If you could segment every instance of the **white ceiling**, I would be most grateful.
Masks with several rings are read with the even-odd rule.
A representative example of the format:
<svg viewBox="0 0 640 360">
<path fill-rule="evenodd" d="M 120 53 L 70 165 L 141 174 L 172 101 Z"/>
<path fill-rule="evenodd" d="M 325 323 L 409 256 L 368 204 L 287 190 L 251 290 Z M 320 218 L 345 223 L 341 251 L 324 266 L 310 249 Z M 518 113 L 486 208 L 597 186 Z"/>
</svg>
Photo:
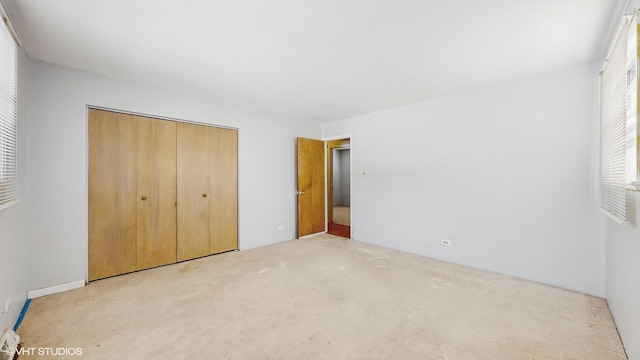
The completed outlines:
<svg viewBox="0 0 640 360">
<path fill-rule="evenodd" d="M 281 116 L 327 122 L 475 88 L 602 59 L 620 13 L 625 4 L 624 0 L 210 0 L 174 1 L 168 0 L 2 0 L 29 57 L 48 62 L 208 98 Z"/>
</svg>

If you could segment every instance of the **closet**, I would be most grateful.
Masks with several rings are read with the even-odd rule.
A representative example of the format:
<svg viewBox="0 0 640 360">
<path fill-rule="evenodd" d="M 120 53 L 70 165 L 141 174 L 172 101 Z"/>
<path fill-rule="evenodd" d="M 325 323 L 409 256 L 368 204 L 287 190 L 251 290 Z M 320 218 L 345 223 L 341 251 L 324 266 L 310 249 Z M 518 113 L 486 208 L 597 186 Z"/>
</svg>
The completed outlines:
<svg viewBox="0 0 640 360">
<path fill-rule="evenodd" d="M 236 249 L 238 244 L 237 219 L 237 130 L 178 122 L 94 109 L 89 109 L 89 281 Z"/>
</svg>

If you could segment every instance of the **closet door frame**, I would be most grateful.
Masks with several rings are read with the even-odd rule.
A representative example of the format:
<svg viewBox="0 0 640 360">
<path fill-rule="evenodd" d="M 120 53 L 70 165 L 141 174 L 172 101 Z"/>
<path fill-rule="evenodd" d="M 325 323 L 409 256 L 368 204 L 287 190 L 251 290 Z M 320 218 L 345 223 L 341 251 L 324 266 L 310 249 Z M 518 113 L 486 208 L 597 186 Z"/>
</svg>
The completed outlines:
<svg viewBox="0 0 640 360">
<path fill-rule="evenodd" d="M 203 125 L 212 128 L 226 129 L 236 131 L 237 136 L 236 147 L 236 201 L 236 231 L 237 237 L 236 248 L 228 251 L 235 251 L 240 249 L 240 235 L 239 226 L 240 222 L 239 209 L 239 146 L 240 131 L 239 128 L 202 122 L 149 114 L 111 108 L 88 104 L 85 109 L 86 113 L 86 120 L 85 124 L 86 134 L 86 174 L 87 184 L 85 189 L 87 196 L 87 214 L 86 212 L 87 226 L 86 255 L 87 261 L 85 271 L 85 283 L 89 283 L 89 270 L 90 266 L 89 261 L 89 230 L 89 214 L 90 210 L 89 206 L 90 168 L 89 120 L 90 110 L 96 110 L 109 112 L 124 115 L 129 115 L 161 120 L 176 122 L 177 124 L 182 123 L 198 125 Z M 179 262 L 176 258 L 176 262 Z"/>
</svg>

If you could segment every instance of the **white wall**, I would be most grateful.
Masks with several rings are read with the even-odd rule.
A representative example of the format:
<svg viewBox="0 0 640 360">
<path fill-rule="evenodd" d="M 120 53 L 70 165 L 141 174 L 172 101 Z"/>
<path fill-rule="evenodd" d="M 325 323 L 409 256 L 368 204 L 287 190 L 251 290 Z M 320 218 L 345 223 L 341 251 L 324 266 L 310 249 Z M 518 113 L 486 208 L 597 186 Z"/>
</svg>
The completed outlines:
<svg viewBox="0 0 640 360">
<path fill-rule="evenodd" d="M 341 175 L 340 156 L 340 152 L 336 149 L 332 149 L 331 159 L 332 173 L 332 183 L 331 181 L 332 189 L 332 206 L 340 206 L 342 199 L 342 185 L 340 181 L 342 174 Z"/>
<path fill-rule="evenodd" d="M 597 174 L 598 64 L 590 64 L 518 81 L 378 112 L 323 125 L 323 138 L 351 133 L 352 178 L 352 234 L 354 239 L 470 266 L 485 269 L 600 296 L 605 296 L 605 258 L 604 221 L 597 202 Z M 442 238 L 451 240 L 451 248 L 440 244 Z M 366 169 L 368 177 L 361 176 Z"/>
<path fill-rule="evenodd" d="M 87 267 L 87 119 L 86 106 L 90 105 L 239 128 L 239 205 L 240 249 L 247 249 L 295 238 L 296 201 L 295 194 L 295 136 L 319 138 L 320 126 L 316 123 L 280 119 L 218 104 L 212 99 L 201 99 L 185 96 L 162 90 L 36 61 L 30 61 L 29 146 L 30 195 L 29 274 L 29 289 L 34 290 L 85 279 Z M 285 225 L 285 231 L 277 231 L 279 225 Z"/>
<path fill-rule="evenodd" d="M 0 211 L 0 333 L 6 328 L 13 327 L 23 306 L 26 299 L 28 266 L 27 261 L 28 206 L 28 190 L 27 185 L 29 176 L 27 169 L 27 136 L 28 132 L 27 121 L 27 97 L 28 69 L 26 57 L 21 50 L 19 54 L 18 74 L 18 170 L 20 185 L 20 202 Z M 11 304 L 9 312 L 3 314 L 6 298 L 10 298 Z"/>
<path fill-rule="evenodd" d="M 350 206 L 350 149 L 344 150 L 338 150 L 339 158 L 340 175 L 339 182 L 340 180 L 341 194 L 340 205 L 345 206 Z"/>
<path fill-rule="evenodd" d="M 627 213 L 628 221 L 627 225 L 621 225 L 607 218 L 606 227 L 607 251 L 607 269 L 606 273 L 607 293 L 607 300 L 630 360 L 640 360 L 640 192 L 627 191 Z"/>
</svg>

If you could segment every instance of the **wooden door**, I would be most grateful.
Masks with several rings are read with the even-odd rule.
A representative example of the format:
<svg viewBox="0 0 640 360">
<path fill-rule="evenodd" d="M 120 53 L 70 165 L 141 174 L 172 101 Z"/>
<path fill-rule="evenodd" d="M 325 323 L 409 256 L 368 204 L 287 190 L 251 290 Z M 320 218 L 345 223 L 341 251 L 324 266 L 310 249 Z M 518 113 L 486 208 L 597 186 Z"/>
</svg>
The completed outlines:
<svg viewBox="0 0 640 360">
<path fill-rule="evenodd" d="M 131 116 L 91 109 L 89 113 L 88 129 L 89 145 L 89 250 L 89 281 L 136 270 L 136 159 L 137 123 Z"/>
<path fill-rule="evenodd" d="M 181 261 L 203 256 L 210 254 L 209 248 L 210 240 L 210 209 L 209 188 L 210 184 L 209 171 L 210 154 L 209 135 L 209 127 L 200 125 L 177 123 L 177 260 Z"/>
<path fill-rule="evenodd" d="M 139 270 L 177 262 L 176 261 L 176 122 L 141 117 L 137 117 L 138 130 L 137 135 L 137 269 Z"/>
<path fill-rule="evenodd" d="M 210 254 L 238 249 L 238 223 L 237 216 L 238 212 L 237 173 L 237 130 L 218 128 L 211 127 L 210 132 L 210 187 L 211 191 L 210 204 Z"/>
<path fill-rule="evenodd" d="M 300 237 L 325 231 L 325 183 L 324 156 L 325 146 L 323 141 L 303 138 L 297 138 L 297 164 L 298 208 L 298 237 Z"/>
</svg>

